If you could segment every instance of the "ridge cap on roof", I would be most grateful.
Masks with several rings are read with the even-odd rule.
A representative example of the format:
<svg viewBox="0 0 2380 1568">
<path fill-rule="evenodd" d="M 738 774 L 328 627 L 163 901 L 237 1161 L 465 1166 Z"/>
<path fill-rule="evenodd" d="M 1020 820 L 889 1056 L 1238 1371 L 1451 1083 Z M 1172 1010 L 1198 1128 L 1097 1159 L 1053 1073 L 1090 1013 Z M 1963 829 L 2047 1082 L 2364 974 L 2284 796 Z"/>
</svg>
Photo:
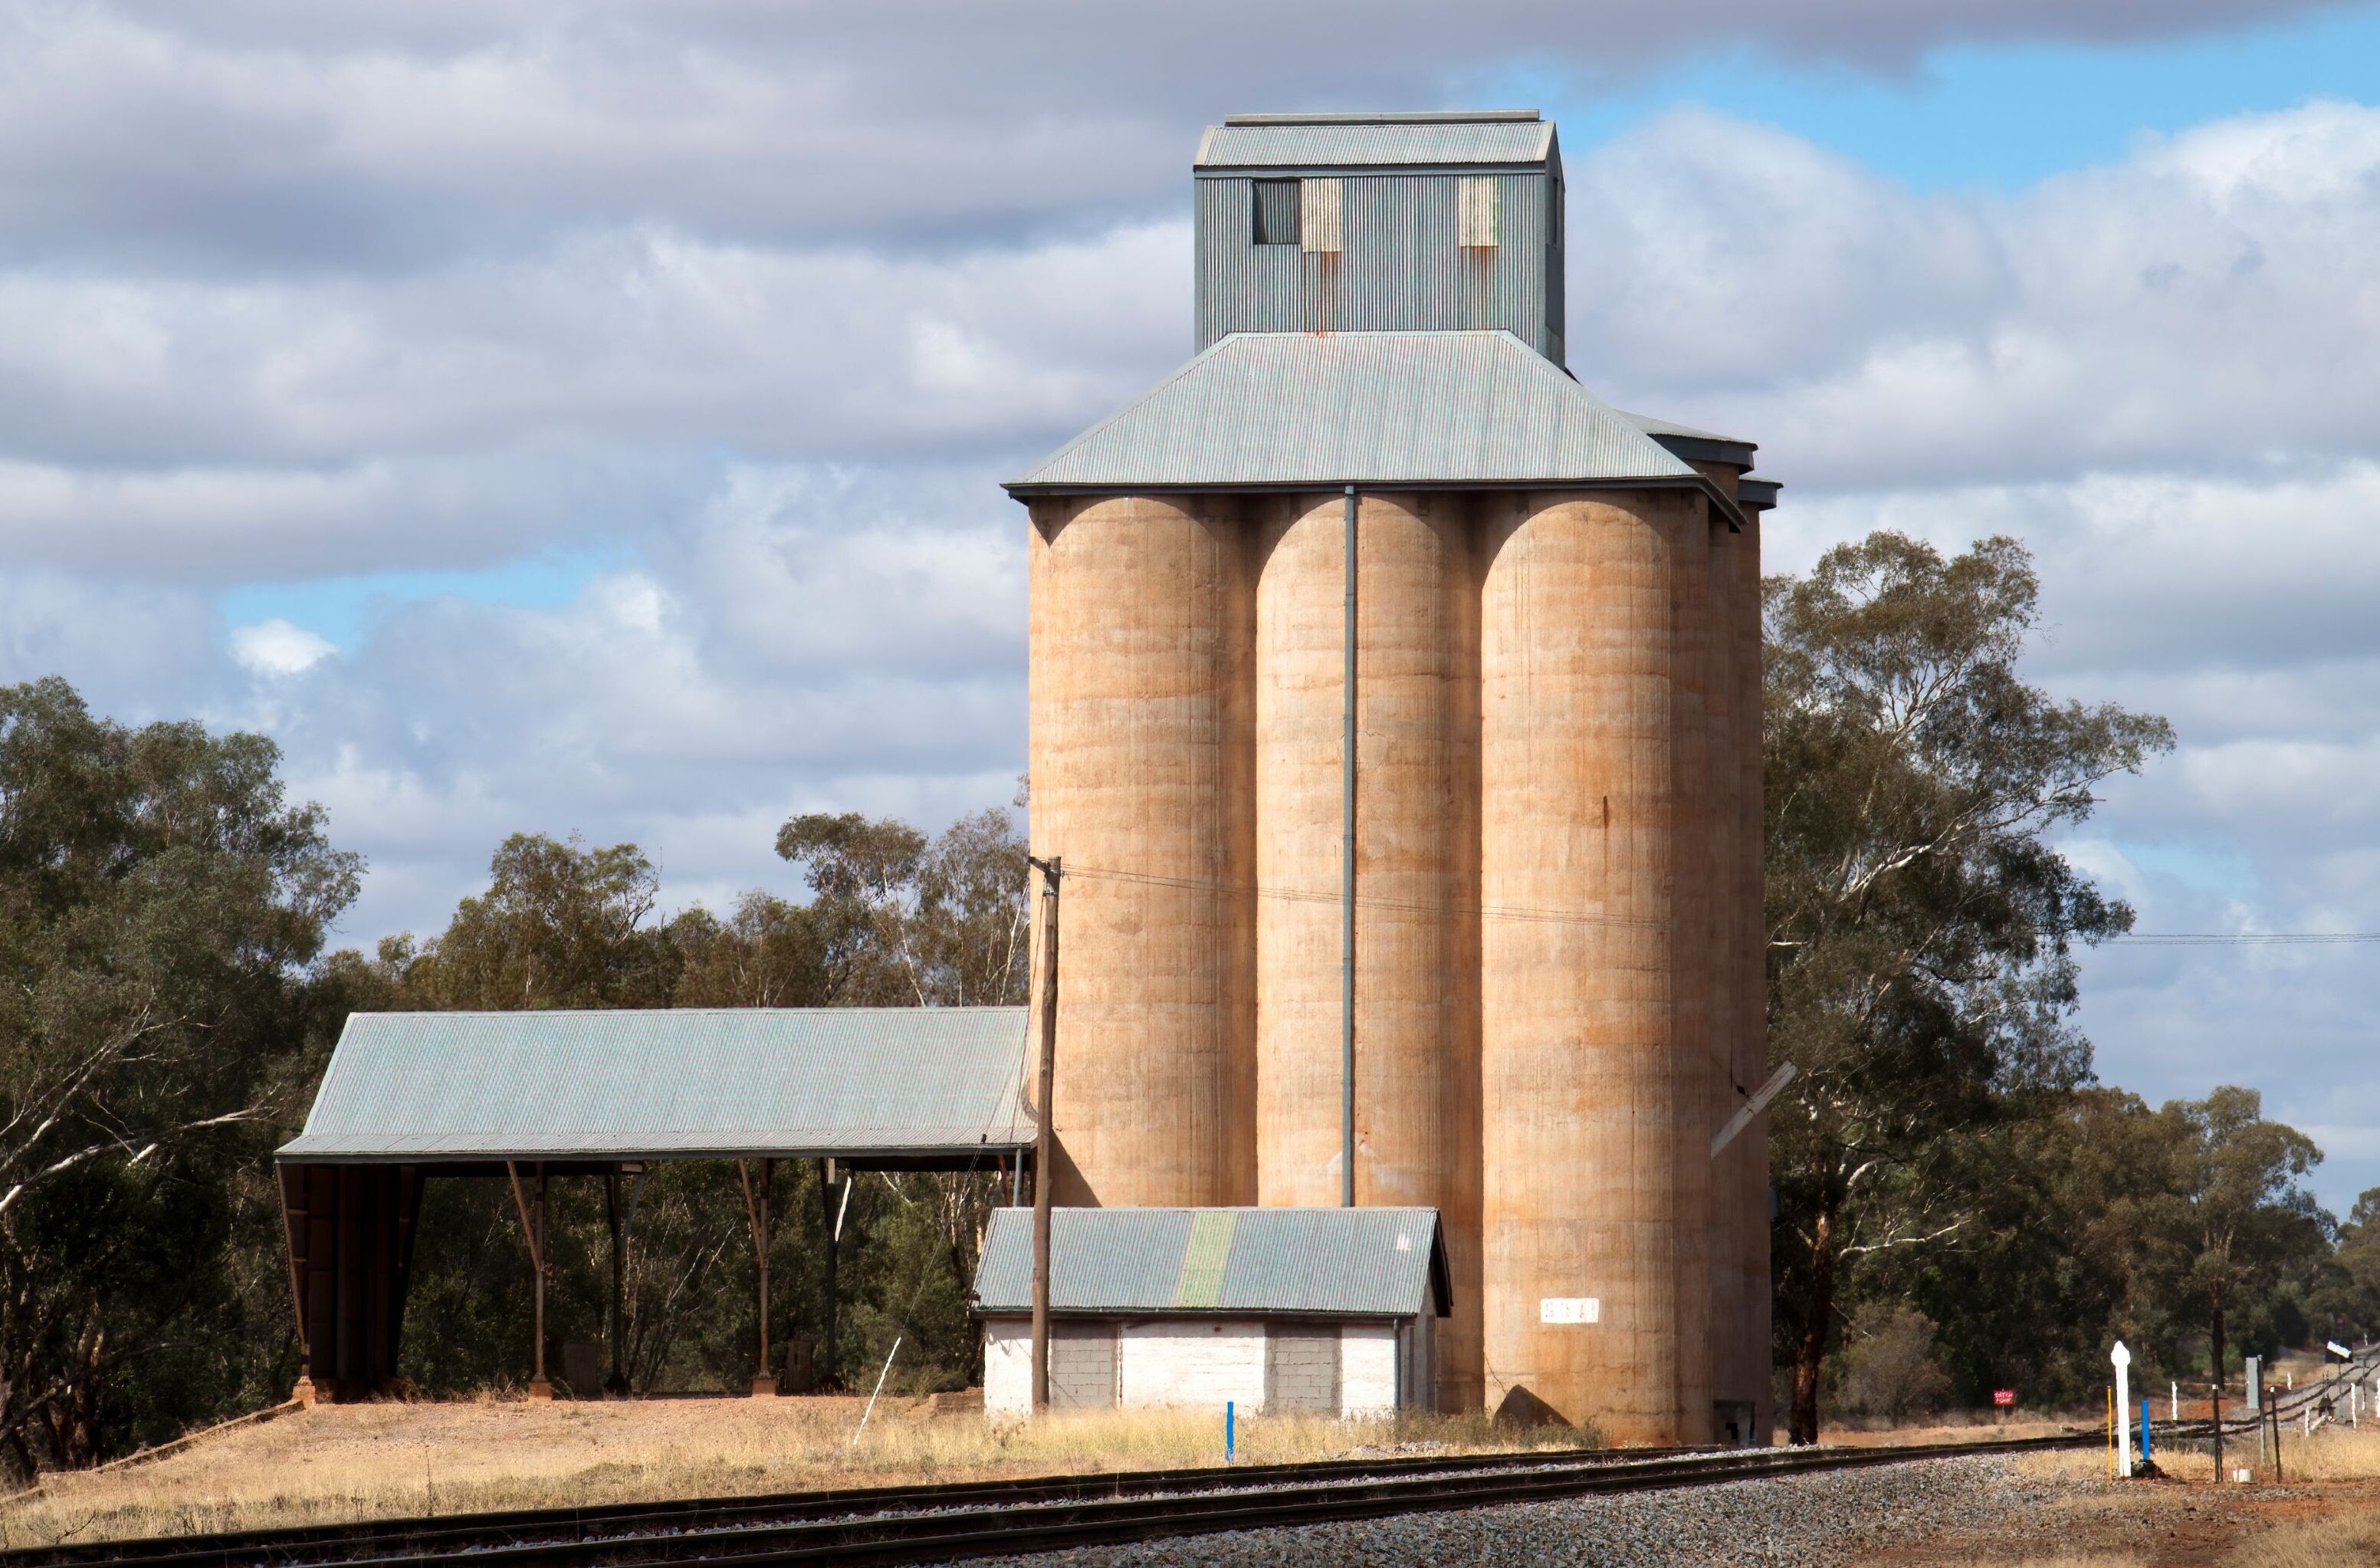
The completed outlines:
<svg viewBox="0 0 2380 1568">
<path fill-rule="evenodd" d="M 1432 111 L 1390 111 L 1298 112 L 1227 115 L 1221 124 L 1232 128 L 1300 127 L 1354 125 L 1434 125 L 1499 123 L 1543 123 L 1543 115 L 1536 108 Z"/>
<path fill-rule="evenodd" d="M 349 1017 L 420 1018 L 498 1017 L 515 1019 L 564 1016 L 650 1017 L 685 1017 L 719 1015 L 759 1015 L 873 1016 L 887 1015 L 911 1016 L 958 1014 L 1025 1014 L 1030 1009 L 1024 1003 L 978 1003 L 971 1004 L 890 1005 L 826 1005 L 805 1007 L 747 1007 L 726 1006 L 625 1008 L 586 1007 L 557 1008 L 351 1009 Z"/>
</svg>

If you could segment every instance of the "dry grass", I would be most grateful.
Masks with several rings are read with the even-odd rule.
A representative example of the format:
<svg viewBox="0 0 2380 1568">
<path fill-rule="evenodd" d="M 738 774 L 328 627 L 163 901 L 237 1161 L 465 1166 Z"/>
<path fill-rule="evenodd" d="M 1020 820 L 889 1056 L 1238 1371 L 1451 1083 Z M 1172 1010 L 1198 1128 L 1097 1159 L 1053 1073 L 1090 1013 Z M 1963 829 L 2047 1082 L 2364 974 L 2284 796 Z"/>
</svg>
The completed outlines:
<svg viewBox="0 0 2380 1568">
<path fill-rule="evenodd" d="M 934 1412 L 922 1402 L 885 1402 L 856 1444 L 863 1400 L 815 1398 L 765 1402 L 732 1399 L 540 1404 L 492 1402 L 329 1406 L 222 1434 L 164 1459 L 103 1474 L 52 1474 L 37 1493 L 0 1505 L 0 1548 L 110 1538 L 665 1498 L 1220 1465 L 1223 1453 L 1220 1412 L 1145 1410 L 1068 1413 L 1038 1423 L 988 1422 L 980 1412 Z M 1479 1416 L 1340 1422 L 1316 1416 L 1241 1417 L 1237 1451 L 1242 1464 L 1308 1461 L 1417 1442 L 1464 1452 L 1580 1444 L 1585 1434 L 1558 1428 L 1533 1434 L 1494 1430 Z"/>
<path fill-rule="evenodd" d="M 2225 1568 L 2359 1568 L 2380 1563 L 2380 1517 L 2367 1512 L 2336 1513 L 2319 1519 L 2285 1525 L 2250 1538 L 2224 1558 Z"/>
<path fill-rule="evenodd" d="M 2337 1427 L 2321 1428 L 2309 1439 L 2293 1428 L 2283 1433 L 2282 1469 L 2285 1481 L 2349 1481 L 2380 1479 L 2380 1423 L 2368 1430 Z M 2089 1447 L 2021 1454 L 2013 1460 L 2021 1473 L 2037 1479 L 2084 1481 L 2107 1477 L 2109 1460 L 2104 1447 Z M 2215 1478 L 2211 1447 L 2195 1442 L 2188 1446 L 2160 1447 L 2154 1455 L 2159 1467 L 2168 1477 L 2196 1483 L 2212 1482 Z M 2225 1468 L 2254 1470 L 2259 1480 L 2270 1479 L 2270 1464 L 2259 1462 L 2254 1436 L 2234 1433 L 2226 1439 Z"/>
<path fill-rule="evenodd" d="M 2012 1564 L 2010 1568 L 2149 1568 L 2149 1560 L 2137 1554 L 2127 1551 L 2117 1552 L 2061 1553 L 2053 1556 L 2025 1558 Z"/>
</svg>

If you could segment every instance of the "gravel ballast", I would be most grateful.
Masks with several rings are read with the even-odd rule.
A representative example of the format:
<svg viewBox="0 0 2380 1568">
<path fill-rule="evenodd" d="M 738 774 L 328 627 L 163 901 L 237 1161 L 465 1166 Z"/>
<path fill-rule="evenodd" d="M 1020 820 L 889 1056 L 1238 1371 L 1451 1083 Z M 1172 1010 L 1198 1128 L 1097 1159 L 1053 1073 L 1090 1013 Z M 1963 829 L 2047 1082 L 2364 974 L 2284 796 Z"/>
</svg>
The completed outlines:
<svg viewBox="0 0 2380 1568">
<path fill-rule="evenodd" d="M 1301 1568 L 1440 1563 L 1535 1565 L 1574 1564 L 1604 1568 L 1812 1568 L 1845 1562 L 1868 1549 L 1917 1539 L 1940 1529 L 1982 1525 L 2041 1506 L 2052 1489 L 2022 1478 L 2003 1458 L 1982 1457 L 1931 1461 L 1645 1493 L 1595 1497 L 1231 1533 L 996 1560 L 1023 1568 L 1096 1564 L 1102 1568 L 1235 1568 L 1293 1562 Z"/>
</svg>

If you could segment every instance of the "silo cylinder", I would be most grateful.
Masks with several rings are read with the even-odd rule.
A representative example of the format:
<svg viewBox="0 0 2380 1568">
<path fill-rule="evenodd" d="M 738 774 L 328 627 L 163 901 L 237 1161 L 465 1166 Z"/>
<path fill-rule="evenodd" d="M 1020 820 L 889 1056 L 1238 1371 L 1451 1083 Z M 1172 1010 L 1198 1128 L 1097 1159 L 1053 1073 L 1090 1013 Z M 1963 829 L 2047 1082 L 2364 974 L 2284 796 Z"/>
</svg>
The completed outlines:
<svg viewBox="0 0 2380 1568">
<path fill-rule="evenodd" d="M 1439 1208 L 1453 1280 L 1453 1318 L 1438 1326 L 1440 1407 L 1478 1407 L 1477 900 L 1477 596 L 1466 500 L 1456 493 L 1364 493 L 1359 500 L 1355 1015 L 1356 1202 Z M 1342 1195 L 1342 865 L 1345 579 L 1343 494 L 1282 496 L 1257 504 L 1256 697 L 1257 1083 L 1258 1201 L 1269 1205 L 1336 1205 Z"/>
<path fill-rule="evenodd" d="M 1760 581 L 1760 517 L 1746 511 L 1742 532 L 1727 541 L 1733 566 L 1724 579 L 1727 602 L 1723 618 L 1730 646 L 1728 671 L 1736 827 L 1734 864 L 1724 886 L 1732 906 L 1731 980 L 1733 1074 L 1745 1089 L 1759 1088 L 1769 1074 L 1766 979 L 1767 959 L 1764 894 L 1763 630 Z M 1737 1139 L 1741 1147 L 1726 1197 L 1732 1214 L 1732 1248 L 1742 1284 L 1737 1338 L 1755 1413 L 1755 1435 L 1764 1444 L 1774 1417 L 1770 1379 L 1773 1295 L 1770 1255 L 1768 1116 L 1765 1112 Z"/>
<path fill-rule="evenodd" d="M 1612 1442 L 1700 1440 L 1709 1433 L 1711 1407 L 1682 1408 L 1709 1367 L 1709 1346 L 1680 1303 L 1682 1259 L 1706 1243 L 1707 1195 L 1692 1191 L 1680 1145 L 1697 1130 L 1707 1161 L 1707 1042 L 1681 1033 L 1674 889 L 1680 869 L 1676 728 L 1681 682 L 1675 621 L 1681 562 L 1706 540 L 1706 505 L 1695 492 L 1511 492 L 1490 496 L 1481 535 L 1483 1228 L 1488 1404 L 1524 1388 L 1568 1420 L 1592 1420 Z"/>
<path fill-rule="evenodd" d="M 1056 1201 L 1105 1206 L 1245 1204 L 1254 1201 L 1253 578 L 1237 503 L 1226 497 L 1125 496 L 1035 500 L 1030 517 L 1030 837 L 1037 856 L 1063 857 L 1058 1023 Z"/>
</svg>

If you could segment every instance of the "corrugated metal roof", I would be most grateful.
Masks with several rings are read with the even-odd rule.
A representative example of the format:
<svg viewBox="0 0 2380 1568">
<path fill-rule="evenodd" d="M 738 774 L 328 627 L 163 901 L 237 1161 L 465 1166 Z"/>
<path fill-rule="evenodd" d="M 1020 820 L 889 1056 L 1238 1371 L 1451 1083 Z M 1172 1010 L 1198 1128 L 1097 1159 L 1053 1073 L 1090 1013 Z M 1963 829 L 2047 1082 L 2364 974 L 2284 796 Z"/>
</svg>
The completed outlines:
<svg viewBox="0 0 2380 1568">
<path fill-rule="evenodd" d="M 1345 1317 L 1406 1317 L 1450 1308 L 1436 1210 L 1425 1208 L 1059 1209 L 1051 1210 L 1051 1310 L 1070 1314 L 1284 1313 Z M 991 1216 L 976 1285 L 978 1312 L 1004 1316 L 1030 1311 L 1031 1209 L 1002 1209 Z"/>
<path fill-rule="evenodd" d="M 1697 473 L 1518 338 L 1504 331 L 1236 334 L 1222 339 L 1143 395 L 1071 442 L 1005 488 L 1017 494 L 1056 490 L 1123 491 L 1172 487 L 1238 488 L 1326 485 L 1604 483 L 1631 480 L 1698 480 Z"/>
<path fill-rule="evenodd" d="M 735 1155 L 944 1155 L 1030 1142 L 1033 1122 L 1020 1102 L 1027 1034 L 1025 1008 L 964 1008 L 657 1010 L 353 1014 L 343 1031 L 301 1136 L 280 1151 L 283 1159 L 446 1161 Z"/>
<path fill-rule="evenodd" d="M 1757 510 L 1773 509 L 1778 504 L 1781 482 L 1745 476 L 1739 480 L 1739 492 L 1743 506 Z"/>
<path fill-rule="evenodd" d="M 1555 127 L 1544 120 L 1430 118 L 1335 119 L 1318 116 L 1310 118 L 1287 117 L 1265 123 L 1232 122 L 1206 128 L 1194 161 L 1195 170 L 1249 169 L 1322 170 L 1370 167 L 1506 167 L 1546 164 L 1554 153 Z"/>
</svg>

